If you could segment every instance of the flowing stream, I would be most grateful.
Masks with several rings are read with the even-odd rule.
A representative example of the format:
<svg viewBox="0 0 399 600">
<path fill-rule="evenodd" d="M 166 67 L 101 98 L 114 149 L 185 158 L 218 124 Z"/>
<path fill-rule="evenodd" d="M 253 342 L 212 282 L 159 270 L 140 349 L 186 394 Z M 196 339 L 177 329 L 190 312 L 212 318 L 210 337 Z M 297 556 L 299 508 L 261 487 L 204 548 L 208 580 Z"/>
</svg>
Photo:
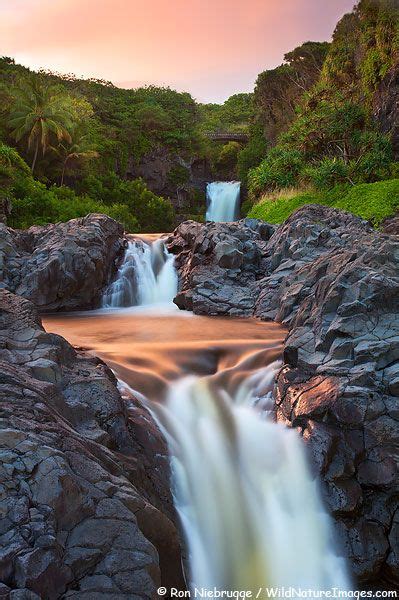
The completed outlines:
<svg viewBox="0 0 399 600">
<path fill-rule="evenodd" d="M 241 186 L 240 182 L 232 181 L 228 182 L 212 182 L 207 185 L 207 206 L 206 221 L 223 222 L 229 222 L 237 220 L 239 215 L 240 186 Z"/>
<path fill-rule="evenodd" d="M 331 522 L 322 504 L 317 484 L 311 476 L 307 465 L 303 443 L 296 432 L 275 424 L 268 415 L 272 405 L 272 392 L 275 373 L 279 369 L 285 331 L 280 325 L 255 320 L 195 316 L 190 313 L 171 310 L 171 302 L 154 308 L 92 311 L 87 313 L 49 316 L 43 320 L 46 329 L 64 336 L 73 344 L 86 348 L 100 356 L 114 369 L 122 384 L 143 400 L 156 419 L 168 442 L 171 455 L 175 504 L 180 517 L 189 555 L 190 585 L 209 589 L 257 591 L 272 586 L 298 586 L 316 589 L 349 588 L 344 560 L 338 554 L 332 536 Z M 104 304 L 111 307 L 144 304 L 170 299 L 172 292 L 171 280 L 178 282 L 172 261 L 162 246 L 133 239 L 130 243 L 116 281 L 110 285 Z M 172 267 L 175 280 L 168 271 Z"/>
<path fill-rule="evenodd" d="M 104 308 L 116 308 L 156 304 L 171 303 L 177 292 L 178 279 L 174 264 L 174 257 L 167 250 L 161 238 L 153 239 L 149 236 L 142 238 L 136 238 L 129 239 L 125 255 L 114 280 L 105 292 L 102 304 Z"/>
</svg>

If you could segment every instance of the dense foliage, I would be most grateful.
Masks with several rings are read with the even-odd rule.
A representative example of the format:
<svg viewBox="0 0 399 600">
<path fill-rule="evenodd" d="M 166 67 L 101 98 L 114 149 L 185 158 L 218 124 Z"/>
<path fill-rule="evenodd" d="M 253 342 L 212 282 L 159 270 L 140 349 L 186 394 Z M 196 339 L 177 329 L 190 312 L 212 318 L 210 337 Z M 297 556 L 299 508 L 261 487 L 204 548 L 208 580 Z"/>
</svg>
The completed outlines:
<svg viewBox="0 0 399 600">
<path fill-rule="evenodd" d="M 142 180 L 124 181 L 114 174 L 102 179 L 90 176 L 81 182 L 79 193 L 66 186 L 48 186 L 33 178 L 31 170 L 15 150 L 0 142 L 0 185 L 5 196 L 12 200 L 13 209 L 9 222 L 12 227 L 25 228 L 33 224 L 45 224 L 83 216 L 93 212 L 107 214 L 122 223 L 128 231 L 160 231 L 169 230 L 173 225 L 173 211 L 170 203 L 149 191 Z"/>
<path fill-rule="evenodd" d="M 206 132 L 217 132 L 246 133 L 253 113 L 253 94 L 245 93 L 240 93 L 232 96 L 225 101 L 222 105 L 218 104 L 205 104 L 199 105 L 200 119 L 199 130 Z"/>
<path fill-rule="evenodd" d="M 343 17 L 336 28 L 331 46 L 319 47 L 318 78 L 310 90 L 293 99 L 296 108 L 281 116 L 277 111 L 287 107 L 283 103 L 284 89 L 290 91 L 290 85 L 280 77 L 281 89 L 269 88 L 269 101 L 262 110 L 267 125 L 266 136 L 271 145 L 259 165 L 251 170 L 248 177 L 250 194 L 253 200 L 265 193 L 285 187 L 313 185 L 317 190 L 329 189 L 338 184 L 355 185 L 362 182 L 367 183 L 389 178 L 393 156 L 390 136 L 382 134 L 373 118 L 373 101 L 379 85 L 392 68 L 397 67 L 399 58 L 399 7 L 393 0 L 361 0 L 353 12 Z M 260 77 L 260 81 L 273 81 L 276 77 L 276 72 L 267 72 Z M 277 143 L 273 144 L 274 130 L 278 131 Z M 284 65 L 276 70 L 283 72 L 289 65 Z M 326 50 L 325 59 L 320 67 L 320 62 Z M 287 127 L 287 113 L 291 124 Z"/>
<path fill-rule="evenodd" d="M 61 76 L 51 73 L 33 73 L 11 60 L 3 57 L 0 61 L 0 93 L 2 108 L 0 113 L 1 167 L 2 171 L 11 169 L 3 157 L 10 152 L 24 164 L 24 170 L 13 170 L 7 193 L 13 201 L 12 225 L 20 227 L 77 217 L 90 212 L 103 212 L 120 219 L 129 231 L 166 231 L 173 227 L 174 215 L 171 203 L 148 190 L 142 179 L 128 180 L 125 173 L 127 162 L 138 162 L 143 155 L 159 144 L 165 144 L 170 152 L 190 155 L 200 144 L 196 129 L 197 107 L 189 94 L 180 94 L 169 89 L 151 87 L 134 90 L 121 90 L 105 82 L 76 79 L 72 76 Z"/>
<path fill-rule="evenodd" d="M 193 159 L 209 166 L 214 179 L 240 179 L 249 192 L 242 212 L 269 216 L 274 222 L 307 201 L 347 205 L 378 224 L 395 205 L 394 200 L 385 200 L 385 186 L 366 187 L 384 195 L 379 210 L 376 198 L 365 201 L 363 213 L 358 190 L 367 195 L 361 185 L 397 178 L 398 174 L 389 128 L 382 126 L 375 117 L 376 98 L 382 86 L 399 72 L 399 8 L 397 0 L 360 0 L 355 9 L 338 23 L 331 43 L 307 42 L 285 55 L 283 65 L 259 74 L 253 94 L 235 94 L 223 104 L 197 104 L 189 94 L 153 86 L 131 90 L 120 89 L 108 82 L 46 72 L 35 73 L 7 58 L 0 59 L 0 195 L 10 198 L 14 207 L 10 223 L 18 227 L 81 216 L 89 211 L 103 212 L 121 220 L 129 231 L 166 231 L 172 229 L 176 218 L 169 198 L 178 199 L 179 212 L 197 216 L 205 211 L 204 195 L 191 187 L 189 165 Z M 166 181 L 160 189 L 165 198 L 150 191 L 141 175 L 153 186 L 152 176 L 141 165 L 159 156 L 167 158 Z M 208 133 L 246 133 L 249 143 L 210 141 Z M 259 206 L 250 208 L 259 198 L 263 198 Z M 187 200 L 185 208 L 179 202 L 185 196 Z"/>
<path fill-rule="evenodd" d="M 295 117 L 298 106 L 305 92 L 309 90 L 320 77 L 324 61 L 329 47 L 329 43 L 306 42 L 284 56 L 284 63 L 276 68 L 260 73 L 257 79 L 254 94 L 254 118 L 257 123 L 262 126 L 264 136 L 270 145 L 275 144 L 279 135 L 285 130 Z"/>
<path fill-rule="evenodd" d="M 21 175 L 15 172 L 11 193 L 14 207 L 11 223 L 16 226 L 24 226 L 79 216 L 87 210 L 101 211 L 114 215 L 119 214 L 127 229 L 165 231 L 173 227 L 175 219 L 171 203 L 146 189 L 144 182 L 131 177 L 139 177 L 141 160 L 153 152 L 161 152 L 169 157 L 168 190 L 186 186 L 190 172 L 182 165 L 194 157 L 204 158 L 211 165 L 216 177 L 235 178 L 238 156 L 243 147 L 235 142 L 224 144 L 211 142 L 204 133 L 217 131 L 244 132 L 248 126 L 252 109 L 252 94 L 236 94 L 221 105 L 196 103 L 189 94 L 152 86 L 130 90 L 120 89 L 105 81 L 77 79 L 73 76 L 46 72 L 35 73 L 4 56 L 0 61 L 0 138 L 4 147 L 13 147 L 30 167 L 35 179 L 16 181 Z M 206 208 L 203 197 L 201 211 Z"/>
</svg>

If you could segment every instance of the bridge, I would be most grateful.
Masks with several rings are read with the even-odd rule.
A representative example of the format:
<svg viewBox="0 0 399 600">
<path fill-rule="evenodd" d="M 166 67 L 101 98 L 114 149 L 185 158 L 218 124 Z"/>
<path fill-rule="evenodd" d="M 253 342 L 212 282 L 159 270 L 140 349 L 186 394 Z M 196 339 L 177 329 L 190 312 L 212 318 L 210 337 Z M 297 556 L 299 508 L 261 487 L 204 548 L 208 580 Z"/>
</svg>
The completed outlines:
<svg viewBox="0 0 399 600">
<path fill-rule="evenodd" d="M 247 134 L 243 133 L 239 133 L 217 132 L 206 132 L 205 134 L 210 140 L 215 141 L 225 142 L 234 141 L 242 143 L 247 143 L 249 138 Z"/>
</svg>

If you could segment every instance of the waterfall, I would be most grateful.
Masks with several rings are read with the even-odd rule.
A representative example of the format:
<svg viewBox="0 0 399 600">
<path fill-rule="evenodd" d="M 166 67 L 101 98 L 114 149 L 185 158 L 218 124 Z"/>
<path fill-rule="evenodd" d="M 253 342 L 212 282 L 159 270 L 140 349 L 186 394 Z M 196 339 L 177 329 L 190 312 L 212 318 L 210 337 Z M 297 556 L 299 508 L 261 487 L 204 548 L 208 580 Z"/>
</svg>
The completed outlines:
<svg viewBox="0 0 399 600">
<path fill-rule="evenodd" d="M 168 441 L 172 463 L 175 504 L 181 519 L 189 554 L 191 585 L 197 588 L 253 591 L 253 599 L 261 587 L 265 598 L 265 588 L 291 586 L 317 590 L 334 588 L 349 589 L 349 582 L 344 559 L 336 553 L 330 518 L 323 508 L 317 484 L 311 477 L 306 460 L 304 445 L 297 432 L 274 423 L 255 405 L 251 394 L 237 390 L 239 398 L 228 396 L 225 391 L 216 389 L 211 379 L 187 378 L 172 386 L 166 404 L 155 406 L 154 411 Z M 275 364 L 263 369 L 263 381 L 272 382 Z M 259 374 L 249 376 L 257 387 L 262 379 Z"/>
<path fill-rule="evenodd" d="M 232 181 L 230 182 L 212 182 L 207 185 L 207 205 L 206 220 L 208 221 L 221 222 L 229 222 L 237 220 L 239 214 L 240 182 Z"/>
<path fill-rule="evenodd" d="M 151 243 L 137 238 L 129 241 L 123 261 L 114 280 L 104 294 L 102 304 L 104 308 L 111 308 L 168 303 L 172 303 L 173 299 L 177 293 L 178 280 L 173 257 L 167 250 L 162 240 L 158 239 Z"/>
</svg>

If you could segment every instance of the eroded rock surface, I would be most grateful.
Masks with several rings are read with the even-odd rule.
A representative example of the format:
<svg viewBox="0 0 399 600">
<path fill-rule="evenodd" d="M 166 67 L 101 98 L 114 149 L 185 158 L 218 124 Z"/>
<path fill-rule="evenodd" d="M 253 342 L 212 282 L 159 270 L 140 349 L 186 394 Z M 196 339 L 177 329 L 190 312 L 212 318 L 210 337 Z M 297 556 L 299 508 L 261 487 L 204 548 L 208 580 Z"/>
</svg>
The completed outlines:
<svg viewBox="0 0 399 600">
<path fill-rule="evenodd" d="M 113 374 L 101 360 L 74 349 L 62 337 L 44 332 L 35 307 L 29 301 L 0 289 L 0 582 L 1 598 L 52 599 L 65 598 L 121 600 L 128 598 L 153 598 L 158 584 L 181 586 L 179 539 L 173 522 L 174 514 L 170 495 L 167 451 L 162 437 L 150 416 L 134 398 L 121 398 Z"/>
<path fill-rule="evenodd" d="M 74 219 L 68 222 L 41 226 L 34 226 L 26 230 L 13 230 L 0 223 L 0 286 L 32 301 L 43 311 L 83 309 L 98 306 L 103 288 L 110 279 L 116 267 L 115 263 L 124 251 L 123 227 L 111 218 L 104 215 L 91 214 L 83 218 Z"/>
<path fill-rule="evenodd" d="M 323 480 L 326 502 L 333 514 L 355 577 L 364 582 L 388 581 L 390 585 L 399 585 L 399 489 L 398 468 L 399 446 L 399 241 L 397 237 L 377 233 L 365 222 L 347 213 L 316 205 L 311 205 L 298 210 L 278 229 L 260 223 L 243 221 L 231 224 L 204 224 L 182 223 L 169 240 L 169 249 L 176 253 L 182 279 L 182 288 L 176 300 L 178 305 L 202 314 L 254 314 L 262 319 L 272 319 L 286 324 L 290 330 L 285 344 L 284 365 L 278 376 L 275 398 L 277 420 L 300 429 L 307 441 L 314 467 Z"/>
<path fill-rule="evenodd" d="M 183 222 L 166 241 L 167 248 L 176 255 L 176 262 L 180 275 L 180 291 L 174 302 L 182 309 L 193 310 L 196 314 L 217 315 L 223 314 L 247 316 L 254 312 L 255 300 L 256 278 L 260 272 L 262 255 L 266 250 L 266 242 L 274 231 L 274 227 L 253 219 L 245 219 L 237 223 L 210 223 L 202 224 L 192 221 Z"/>
</svg>

